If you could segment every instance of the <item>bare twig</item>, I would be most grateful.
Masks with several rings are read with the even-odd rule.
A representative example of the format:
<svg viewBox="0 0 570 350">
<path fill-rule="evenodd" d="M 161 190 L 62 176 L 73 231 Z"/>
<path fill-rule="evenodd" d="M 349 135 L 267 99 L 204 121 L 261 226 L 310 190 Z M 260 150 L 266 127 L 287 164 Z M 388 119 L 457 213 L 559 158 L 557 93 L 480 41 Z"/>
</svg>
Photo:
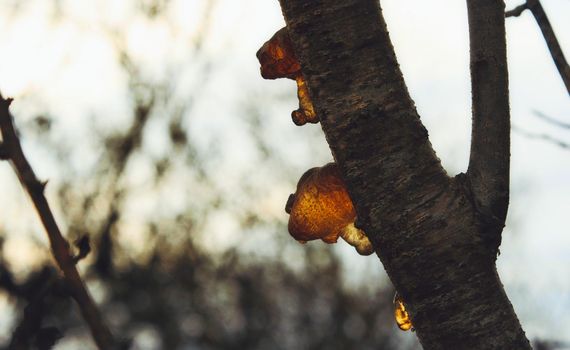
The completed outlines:
<svg viewBox="0 0 570 350">
<path fill-rule="evenodd" d="M 562 148 L 566 149 L 570 149 L 570 144 L 557 139 L 549 135 L 529 132 L 519 128 L 513 125 L 512 130 L 525 137 L 531 139 L 542 140 L 556 145 Z"/>
<path fill-rule="evenodd" d="M 44 194 L 45 182 L 39 181 L 24 154 L 18 137 L 15 130 L 9 110 L 11 99 L 4 99 L 0 94 L 0 128 L 3 139 L 2 147 L 7 159 L 9 159 L 22 185 L 30 196 L 48 236 L 53 255 L 59 268 L 62 272 L 71 294 L 77 303 L 85 320 L 88 324 L 95 342 L 100 349 L 111 349 L 115 346 L 112 334 L 105 324 L 99 310 L 88 292 L 76 268 L 69 244 L 61 233 Z"/>
<path fill-rule="evenodd" d="M 547 16 L 539 0 L 527 0 L 527 5 L 533 14 L 541 30 L 556 66 L 565 85 L 568 93 L 570 94 L 570 67 L 565 58 L 562 50 Z"/>
<path fill-rule="evenodd" d="M 525 4 L 520 5 L 511 10 L 505 12 L 505 17 L 518 17 L 527 9 L 528 9 L 526 2 Z"/>
<path fill-rule="evenodd" d="M 73 243 L 78 250 L 78 253 L 75 255 L 73 259 L 76 264 L 81 260 L 85 258 L 91 252 L 91 248 L 90 239 L 88 235 L 83 235 Z"/>
<path fill-rule="evenodd" d="M 543 8 L 539 0 L 527 0 L 525 4 L 521 5 L 510 11 L 505 12 L 506 17 L 514 16 L 518 16 L 527 8 L 531 11 L 542 32 L 555 64 L 564 83 L 568 93 L 570 94 L 570 67 L 567 62 L 553 29 Z"/>
<path fill-rule="evenodd" d="M 533 111 L 534 115 L 543 120 L 555 126 L 559 127 L 563 129 L 570 129 L 570 124 L 562 122 L 547 115 L 539 111 L 534 110 L 536 111 Z"/>
</svg>

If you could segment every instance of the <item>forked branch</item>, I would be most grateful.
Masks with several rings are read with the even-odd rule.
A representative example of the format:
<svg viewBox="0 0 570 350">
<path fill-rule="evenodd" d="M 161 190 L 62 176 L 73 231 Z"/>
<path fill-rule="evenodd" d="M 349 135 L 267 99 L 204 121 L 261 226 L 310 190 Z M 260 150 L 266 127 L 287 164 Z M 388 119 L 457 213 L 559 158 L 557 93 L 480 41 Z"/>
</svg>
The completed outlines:
<svg viewBox="0 0 570 350">
<path fill-rule="evenodd" d="M 280 0 L 289 35 L 306 80 L 310 96 L 324 133 L 357 214 L 355 226 L 367 234 L 396 289 L 402 297 L 419 339 L 425 349 L 531 349 L 498 278 L 494 264 L 495 251 L 482 244 L 481 237 L 489 226 L 477 214 L 467 196 L 464 178 L 450 179 L 433 150 L 400 71 L 378 0 Z M 499 0 L 472 0 L 470 4 L 474 85 L 474 102 L 477 145 L 483 147 L 483 154 L 472 157 L 471 166 L 477 195 L 492 193 L 489 197 L 481 196 L 480 202 L 493 210 L 496 202 L 505 214 L 508 201 L 509 117 L 504 20 L 504 7 Z M 500 237 L 501 230 L 495 230 L 495 237 Z"/>
<path fill-rule="evenodd" d="M 11 99 L 4 99 L 0 94 L 0 128 L 3 140 L 0 146 L 0 157 L 10 161 L 23 187 L 29 194 L 48 236 L 53 256 L 59 268 L 62 272 L 71 295 L 77 303 L 85 320 L 88 324 L 97 346 L 101 349 L 114 349 L 114 344 L 113 336 L 103 320 L 102 316 L 93 300 L 89 294 L 76 268 L 74 258 L 71 253 L 69 244 L 62 235 L 47 201 L 44 195 L 45 182 L 39 181 L 24 154 L 9 111 Z"/>
</svg>

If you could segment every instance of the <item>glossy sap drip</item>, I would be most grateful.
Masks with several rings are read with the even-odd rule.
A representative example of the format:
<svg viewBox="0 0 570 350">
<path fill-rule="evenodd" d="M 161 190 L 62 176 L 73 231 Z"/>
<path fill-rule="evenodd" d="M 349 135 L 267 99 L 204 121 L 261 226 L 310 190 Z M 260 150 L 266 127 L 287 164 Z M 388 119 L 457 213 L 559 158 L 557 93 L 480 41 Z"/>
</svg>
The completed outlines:
<svg viewBox="0 0 570 350">
<path fill-rule="evenodd" d="M 356 213 L 339 170 L 335 163 L 330 163 L 322 167 L 309 169 L 301 178 L 298 183 L 296 192 L 290 196 L 285 209 L 290 215 L 288 226 L 289 232 L 297 241 L 304 242 L 319 239 L 327 243 L 335 243 L 340 236 L 348 243 L 356 248 L 360 255 L 369 255 L 375 250 L 365 233 L 354 226 Z"/>
<path fill-rule="evenodd" d="M 303 125 L 307 123 L 318 123 L 319 119 L 314 109 L 309 95 L 309 91 L 302 73 L 300 64 L 294 52 L 292 43 L 290 39 L 286 28 L 282 28 L 268 41 L 267 41 L 257 53 L 257 56 L 261 65 L 261 74 L 264 79 L 271 79 L 286 78 L 295 80 L 297 84 L 297 94 L 299 101 L 299 108 L 291 113 L 293 121 L 296 125 Z"/>
<path fill-rule="evenodd" d="M 413 326 L 410 318 L 402 299 L 397 292 L 394 297 L 394 315 L 396 322 L 398 326 L 402 331 L 406 331 L 411 330 Z"/>
</svg>

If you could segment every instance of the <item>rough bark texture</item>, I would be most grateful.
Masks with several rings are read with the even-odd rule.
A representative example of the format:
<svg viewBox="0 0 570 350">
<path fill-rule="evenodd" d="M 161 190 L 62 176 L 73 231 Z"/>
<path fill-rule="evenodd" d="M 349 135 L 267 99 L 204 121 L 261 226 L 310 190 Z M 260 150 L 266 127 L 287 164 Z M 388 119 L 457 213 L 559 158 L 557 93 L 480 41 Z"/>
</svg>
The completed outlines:
<svg viewBox="0 0 570 350">
<path fill-rule="evenodd" d="M 390 278 L 405 301 L 420 340 L 425 349 L 530 349 L 529 344 L 496 273 L 494 243 L 489 241 L 489 219 L 478 210 L 481 203 L 494 209 L 494 196 L 475 197 L 480 188 L 474 188 L 468 176 L 448 177 L 433 150 L 403 80 L 379 5 L 375 0 L 312 0 L 280 0 L 291 38 L 308 83 L 309 91 L 330 147 L 344 177 L 358 215 L 357 224 L 370 238 Z M 503 191 L 505 173 L 486 184 L 488 168 L 482 167 L 477 169 L 482 175 L 474 182 L 493 192 L 497 186 Z M 500 234 L 503 221 L 491 224 L 495 237 Z M 499 202 L 508 199 L 508 192 L 498 191 Z M 480 76 L 480 83 L 485 84 L 485 76 Z M 496 108 L 498 104 L 492 103 L 489 108 Z M 506 83 L 506 76 L 498 79 Z M 502 119 L 499 129 L 505 126 Z M 504 220 L 504 215 L 494 215 Z M 504 95 L 507 91 L 496 91 Z M 508 171 L 508 151 L 506 157 Z M 502 213 L 500 205 L 497 213 Z"/>
<path fill-rule="evenodd" d="M 500 245 L 501 233 L 507 213 L 509 198 L 510 132 L 510 113 L 508 95 L 508 77 L 506 57 L 504 2 L 500 0 L 467 0 L 469 26 L 472 98 L 472 137 L 468 176 L 473 194 L 475 208 L 485 222 L 485 237 L 494 250 Z"/>
</svg>

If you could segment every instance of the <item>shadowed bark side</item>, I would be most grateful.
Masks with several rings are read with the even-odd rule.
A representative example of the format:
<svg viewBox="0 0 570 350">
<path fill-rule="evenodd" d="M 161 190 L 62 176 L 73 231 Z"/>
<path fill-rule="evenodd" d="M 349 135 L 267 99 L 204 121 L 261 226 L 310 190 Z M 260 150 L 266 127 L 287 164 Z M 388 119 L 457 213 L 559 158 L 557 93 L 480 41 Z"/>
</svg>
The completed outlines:
<svg viewBox="0 0 570 350">
<path fill-rule="evenodd" d="M 291 38 L 325 135 L 344 178 L 358 215 L 357 226 L 364 229 L 371 240 L 390 278 L 405 301 L 420 340 L 425 349 L 530 349 L 529 344 L 500 282 L 494 265 L 495 253 L 485 242 L 485 226 L 474 206 L 466 177 L 448 178 L 434 152 L 404 83 L 378 2 L 373 0 L 349 0 L 340 2 L 331 0 L 280 0 Z"/>
<path fill-rule="evenodd" d="M 485 224 L 485 235 L 490 246 L 496 251 L 500 245 L 501 235 L 507 212 L 509 199 L 510 135 L 510 112 L 509 105 L 504 6 L 504 2 L 500 0 L 467 0 L 470 44 L 470 58 L 472 97 L 472 136 L 468 178 L 473 195 L 475 207 Z"/>
</svg>

